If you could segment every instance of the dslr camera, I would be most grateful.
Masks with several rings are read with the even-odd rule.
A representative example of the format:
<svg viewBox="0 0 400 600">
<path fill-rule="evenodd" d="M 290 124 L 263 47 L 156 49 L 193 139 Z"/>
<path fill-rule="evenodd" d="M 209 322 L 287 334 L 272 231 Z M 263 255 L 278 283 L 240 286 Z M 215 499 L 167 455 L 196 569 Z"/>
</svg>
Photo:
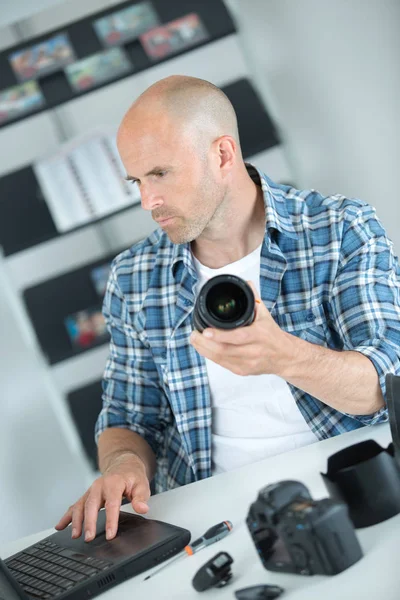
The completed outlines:
<svg viewBox="0 0 400 600">
<path fill-rule="evenodd" d="M 347 505 L 328 498 L 317 501 L 312 499 L 307 488 L 300 482 L 287 480 L 266 486 L 259 493 L 257 499 L 250 507 L 246 522 L 252 538 L 264 567 L 272 571 L 312 575 L 317 574 L 332 575 L 342 572 L 360 559 L 363 554 L 352 523 L 349 517 Z"/>
</svg>

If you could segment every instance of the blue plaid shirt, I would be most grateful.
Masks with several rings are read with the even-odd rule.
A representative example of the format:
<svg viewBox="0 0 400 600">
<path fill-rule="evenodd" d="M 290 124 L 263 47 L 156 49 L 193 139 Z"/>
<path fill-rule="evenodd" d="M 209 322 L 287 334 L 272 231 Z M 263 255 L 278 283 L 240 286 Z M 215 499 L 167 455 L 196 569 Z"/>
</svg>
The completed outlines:
<svg viewBox="0 0 400 600">
<path fill-rule="evenodd" d="M 189 244 L 176 245 L 160 229 L 118 256 L 113 262 L 103 308 L 111 337 L 110 352 L 103 379 L 103 407 L 96 425 L 96 438 L 108 427 L 128 428 L 144 437 L 157 456 L 156 493 L 211 476 L 211 403 L 205 360 L 189 343 L 195 297 L 193 291 L 197 279 Z M 281 329 L 306 340 L 336 350 L 355 350 L 367 356 L 375 365 L 385 397 L 385 373 L 400 373 L 400 269 L 390 241 L 371 206 L 358 200 L 337 196 L 324 197 L 314 190 L 302 191 L 275 183 L 248 164 L 248 172 L 256 182 L 261 183 L 265 201 L 266 227 L 261 253 L 260 282 L 262 299 Z M 319 439 L 388 420 L 386 408 L 372 415 L 352 415 L 339 412 L 291 384 L 290 389 L 306 422 Z"/>
</svg>

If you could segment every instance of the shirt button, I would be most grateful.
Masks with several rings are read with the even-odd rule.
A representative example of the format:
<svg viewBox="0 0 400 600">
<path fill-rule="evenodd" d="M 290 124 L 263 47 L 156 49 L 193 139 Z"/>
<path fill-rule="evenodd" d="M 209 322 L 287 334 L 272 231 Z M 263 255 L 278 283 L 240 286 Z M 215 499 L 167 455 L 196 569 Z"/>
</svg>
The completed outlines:
<svg viewBox="0 0 400 600">
<path fill-rule="evenodd" d="M 314 314 L 311 312 L 309 312 L 306 317 L 306 320 L 309 322 L 314 321 Z"/>
</svg>

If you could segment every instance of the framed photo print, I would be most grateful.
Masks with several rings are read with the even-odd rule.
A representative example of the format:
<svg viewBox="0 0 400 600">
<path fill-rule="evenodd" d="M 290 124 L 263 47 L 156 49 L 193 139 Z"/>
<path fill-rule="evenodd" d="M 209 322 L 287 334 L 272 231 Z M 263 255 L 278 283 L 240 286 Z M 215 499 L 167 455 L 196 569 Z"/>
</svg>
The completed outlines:
<svg viewBox="0 0 400 600">
<path fill-rule="evenodd" d="M 154 61 L 159 60 L 167 56 L 204 41 L 210 37 L 199 17 L 195 12 L 178 19 L 170 22 L 165 25 L 153 29 L 140 36 L 140 40 L 145 51 L 149 58 Z"/>
<path fill-rule="evenodd" d="M 110 81 L 127 72 L 132 69 L 132 65 L 123 49 L 115 47 L 92 55 L 69 65 L 65 69 L 65 74 L 73 90 L 78 92 L 91 89 L 105 82 Z"/>
<path fill-rule="evenodd" d="M 8 57 L 12 68 L 19 82 L 37 78 L 48 75 L 62 68 L 76 59 L 75 54 L 67 33 L 60 33 L 36 45 L 15 52 Z"/>
<path fill-rule="evenodd" d="M 32 80 L 6 89 L 0 92 L 0 124 L 6 122 L 35 111 L 45 105 L 45 99 L 36 81 Z"/>
<path fill-rule="evenodd" d="M 129 7 L 116 11 L 93 22 L 93 26 L 98 37 L 101 43 L 106 47 L 122 44 L 137 38 L 142 34 L 152 28 L 157 26 L 160 22 L 151 2 L 145 1 Z"/>
<path fill-rule="evenodd" d="M 82 350 L 87 349 L 105 342 L 109 339 L 109 335 L 106 326 L 105 320 L 99 307 L 95 307 L 80 311 L 66 317 L 64 323 L 73 348 Z"/>
</svg>

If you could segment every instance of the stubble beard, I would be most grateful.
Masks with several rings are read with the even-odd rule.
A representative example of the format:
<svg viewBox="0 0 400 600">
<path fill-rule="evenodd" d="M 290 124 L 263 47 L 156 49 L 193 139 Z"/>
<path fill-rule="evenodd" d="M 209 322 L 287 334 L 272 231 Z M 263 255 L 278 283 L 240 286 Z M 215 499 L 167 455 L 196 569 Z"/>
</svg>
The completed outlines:
<svg viewBox="0 0 400 600">
<path fill-rule="evenodd" d="M 214 179 L 210 176 L 206 160 L 205 159 L 203 173 L 201 179 L 200 190 L 197 194 L 197 198 L 194 206 L 204 207 L 200 215 L 196 215 L 196 210 L 193 211 L 194 215 L 187 218 L 180 216 L 178 218 L 178 223 L 175 227 L 171 227 L 171 231 L 166 230 L 166 233 L 173 244 L 186 244 L 198 239 L 218 214 L 222 205 L 226 195 L 226 191 L 219 188 Z"/>
<path fill-rule="evenodd" d="M 166 233 L 173 244 L 184 244 L 189 243 L 199 237 L 206 227 L 210 219 L 202 218 L 189 222 L 185 221 L 180 227 L 177 227 L 175 231 L 166 231 Z"/>
<path fill-rule="evenodd" d="M 215 191 L 213 195 L 209 196 L 210 200 L 207 204 L 207 210 L 201 215 L 189 221 L 184 220 L 184 222 L 176 231 L 166 232 L 170 240 L 174 244 L 184 244 L 192 242 L 200 237 L 210 224 L 215 218 L 223 201 L 224 196 L 221 194 L 219 200 Z"/>
</svg>

